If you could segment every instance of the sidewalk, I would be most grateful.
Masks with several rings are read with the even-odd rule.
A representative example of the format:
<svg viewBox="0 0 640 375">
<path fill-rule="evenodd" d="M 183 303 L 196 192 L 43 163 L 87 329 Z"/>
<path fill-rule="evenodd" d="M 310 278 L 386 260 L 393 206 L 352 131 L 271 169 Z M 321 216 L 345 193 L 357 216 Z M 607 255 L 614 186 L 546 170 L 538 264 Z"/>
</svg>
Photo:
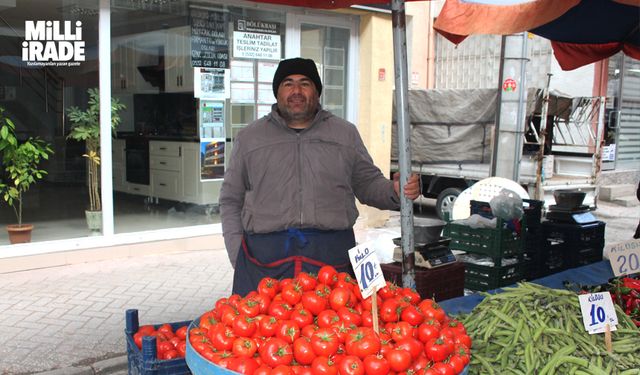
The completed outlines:
<svg viewBox="0 0 640 375">
<path fill-rule="evenodd" d="M 136 257 L 6 274 L 0 275 L 0 374 L 30 374 L 48 371 L 48 375 L 99 374 L 126 374 L 127 363 L 124 336 L 124 318 L 126 309 L 135 308 L 139 310 L 140 324 L 146 324 L 192 320 L 210 308 L 218 298 L 229 295 L 231 290 L 232 271 L 224 249 Z M 606 222 L 606 244 L 630 239 L 640 217 L 640 207 L 623 207 L 600 201 L 595 217 Z M 365 237 L 375 237 L 370 232 Z M 389 222 L 397 222 L 396 216 Z"/>
</svg>

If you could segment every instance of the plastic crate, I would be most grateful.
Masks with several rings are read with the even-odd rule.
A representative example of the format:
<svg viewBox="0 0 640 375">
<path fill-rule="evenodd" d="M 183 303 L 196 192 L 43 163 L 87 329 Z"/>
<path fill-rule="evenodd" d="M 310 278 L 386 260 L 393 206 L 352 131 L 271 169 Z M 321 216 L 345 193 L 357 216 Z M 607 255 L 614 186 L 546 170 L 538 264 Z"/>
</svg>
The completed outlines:
<svg viewBox="0 0 640 375">
<path fill-rule="evenodd" d="M 532 262 L 523 260 L 511 265 L 499 266 L 487 266 L 470 263 L 465 263 L 465 279 L 464 284 L 466 289 L 477 291 L 485 291 L 508 286 L 525 279 L 529 267 Z"/>
<path fill-rule="evenodd" d="M 601 261 L 603 256 L 604 240 L 605 228 L 606 224 L 600 221 L 588 224 L 577 224 L 559 223 L 550 221 L 542 222 L 542 245 L 540 249 L 540 276 L 544 276 L 571 268 L 577 267 Z"/>
<path fill-rule="evenodd" d="M 527 226 L 531 228 L 536 228 L 540 225 L 542 217 L 542 208 L 544 205 L 544 201 L 527 199 L 523 199 L 523 205 L 524 217 L 527 222 Z M 477 214 L 490 219 L 494 217 L 489 202 L 470 200 L 470 214 Z"/>
<path fill-rule="evenodd" d="M 463 262 L 457 262 L 430 269 L 418 266 L 414 267 L 415 273 L 416 290 L 423 299 L 430 298 L 439 301 L 445 300 L 456 297 L 463 296 L 464 292 L 464 288 L 465 268 Z M 402 285 L 402 264 L 398 262 L 380 265 L 386 281 L 389 281 L 397 285 Z"/>
<path fill-rule="evenodd" d="M 473 253 L 487 255 L 495 259 L 496 264 L 499 259 L 511 256 L 522 255 L 524 252 L 524 243 L 523 236 L 509 229 L 503 228 L 503 224 L 502 220 L 498 219 L 497 228 L 473 228 L 466 225 L 451 222 L 447 223 L 443 231 L 443 236 L 450 238 L 449 248 L 453 250 L 460 250 Z M 526 224 L 523 229 L 526 230 Z"/>
<path fill-rule="evenodd" d="M 125 323 L 126 321 L 125 336 L 127 349 L 128 365 L 128 375 L 189 375 L 192 373 L 186 363 L 185 358 L 177 358 L 169 360 L 161 360 L 157 359 L 156 337 L 144 337 L 142 341 L 142 351 L 137 347 L 132 336 L 139 330 L 138 309 L 128 309 L 125 314 Z M 174 331 L 180 327 L 189 325 L 192 321 L 183 321 L 170 324 Z M 163 324 L 158 324 L 153 327 L 158 328 Z"/>
</svg>

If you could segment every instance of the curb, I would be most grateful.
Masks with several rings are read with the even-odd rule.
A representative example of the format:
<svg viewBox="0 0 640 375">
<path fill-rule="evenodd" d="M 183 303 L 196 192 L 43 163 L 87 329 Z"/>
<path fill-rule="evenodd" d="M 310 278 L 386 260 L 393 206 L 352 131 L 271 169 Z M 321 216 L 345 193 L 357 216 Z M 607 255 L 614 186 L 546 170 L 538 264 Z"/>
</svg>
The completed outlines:
<svg viewBox="0 0 640 375">
<path fill-rule="evenodd" d="M 78 367 L 70 367 L 47 371 L 38 373 L 38 375 L 104 375 L 115 374 L 120 371 L 124 371 L 128 370 L 128 356 L 122 356 L 96 362 L 91 365 Z"/>
</svg>

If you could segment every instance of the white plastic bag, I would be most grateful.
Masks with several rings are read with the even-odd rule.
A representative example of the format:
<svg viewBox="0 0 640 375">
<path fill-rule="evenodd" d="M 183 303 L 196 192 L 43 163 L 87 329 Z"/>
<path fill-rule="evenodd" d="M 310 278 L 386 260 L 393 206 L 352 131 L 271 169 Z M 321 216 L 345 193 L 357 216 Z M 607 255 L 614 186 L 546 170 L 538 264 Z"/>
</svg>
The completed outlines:
<svg viewBox="0 0 640 375">
<path fill-rule="evenodd" d="M 524 213 L 522 198 L 516 193 L 508 189 L 502 189 L 498 195 L 493 198 L 489 202 L 493 215 L 507 221 L 514 219 L 521 219 Z"/>
</svg>

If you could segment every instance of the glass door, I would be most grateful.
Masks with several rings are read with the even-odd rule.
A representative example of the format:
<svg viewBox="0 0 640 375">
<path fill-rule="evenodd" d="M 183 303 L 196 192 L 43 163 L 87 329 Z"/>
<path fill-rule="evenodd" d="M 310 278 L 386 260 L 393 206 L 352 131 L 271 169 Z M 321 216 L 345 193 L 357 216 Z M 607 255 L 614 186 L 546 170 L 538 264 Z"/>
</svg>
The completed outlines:
<svg viewBox="0 0 640 375">
<path fill-rule="evenodd" d="M 323 82 L 323 90 L 320 98 L 323 108 L 342 118 L 355 123 L 357 100 L 350 100 L 357 87 L 356 52 L 357 48 L 356 21 L 348 15 L 337 20 L 335 16 L 326 19 L 322 17 L 301 15 L 289 16 L 288 22 L 287 41 L 287 57 L 301 57 L 313 59 L 316 63 Z"/>
</svg>

